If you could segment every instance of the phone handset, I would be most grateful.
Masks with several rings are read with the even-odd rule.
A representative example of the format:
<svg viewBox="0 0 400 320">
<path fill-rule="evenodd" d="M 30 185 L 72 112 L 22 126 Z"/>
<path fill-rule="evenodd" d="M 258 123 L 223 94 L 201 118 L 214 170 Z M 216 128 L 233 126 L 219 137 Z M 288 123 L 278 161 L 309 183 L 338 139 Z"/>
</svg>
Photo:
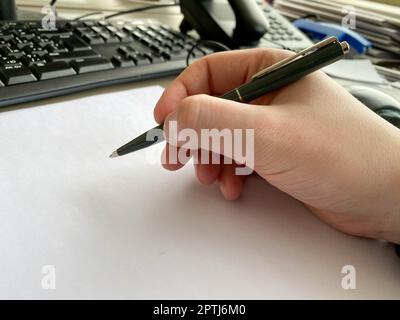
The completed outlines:
<svg viewBox="0 0 400 320">
<path fill-rule="evenodd" d="M 190 30 L 194 29 L 198 32 L 202 39 L 219 41 L 233 49 L 243 46 L 254 46 L 259 40 L 268 30 L 268 21 L 259 6 L 255 0 L 181 0 L 180 4 L 184 19 L 179 27 L 184 34 Z"/>
<path fill-rule="evenodd" d="M 233 10 L 236 19 L 236 24 L 235 28 L 233 32 L 233 37 L 239 45 L 249 45 L 257 41 L 267 32 L 268 28 L 268 21 L 263 13 L 260 9 L 259 5 L 253 0 L 228 0 Z"/>
</svg>

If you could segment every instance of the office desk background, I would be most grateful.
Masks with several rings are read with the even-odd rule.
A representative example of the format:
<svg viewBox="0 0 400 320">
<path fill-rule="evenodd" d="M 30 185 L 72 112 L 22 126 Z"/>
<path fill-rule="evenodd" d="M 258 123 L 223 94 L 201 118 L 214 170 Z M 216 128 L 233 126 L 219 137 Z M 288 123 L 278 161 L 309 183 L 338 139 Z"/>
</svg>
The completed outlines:
<svg viewBox="0 0 400 320">
<path fill-rule="evenodd" d="M 254 253 L 244 252 L 238 247 L 233 265 L 226 265 L 224 259 L 220 260 L 214 255 L 207 256 L 206 252 L 201 253 L 207 260 L 201 272 L 196 274 L 185 268 L 193 265 L 197 260 L 195 253 L 188 254 L 185 265 L 175 266 L 170 256 L 164 259 L 165 265 L 154 265 L 148 272 L 147 276 L 153 279 L 150 288 L 143 284 L 124 282 L 118 275 L 121 271 L 125 273 L 128 266 L 120 266 L 118 261 L 104 261 L 107 265 L 107 279 L 101 278 L 95 269 L 89 278 L 90 270 L 76 268 L 68 270 L 68 279 L 73 280 L 71 286 L 67 284 L 54 290 L 44 290 L 40 288 L 41 270 L 38 269 L 37 279 L 27 283 L 21 283 L 15 271 L 20 269 L 19 262 L 14 260 L 14 265 L 0 265 L 0 298 L 28 298 L 51 299 L 68 298 L 206 298 L 218 299 L 229 298 L 273 298 L 347 298 L 351 299 L 370 298 L 382 298 L 391 299 L 400 298 L 400 260 L 396 256 L 392 246 L 380 241 L 373 241 L 344 235 L 334 230 L 306 212 L 302 205 L 275 189 L 259 181 L 252 179 L 245 194 L 256 201 L 267 200 L 269 213 L 261 219 L 275 225 L 276 229 L 262 239 L 265 243 L 265 252 L 260 252 L 259 259 L 249 260 L 248 256 L 254 258 Z M 168 86 L 172 78 L 165 78 L 94 90 L 68 96 L 51 99 L 50 102 L 64 101 L 86 96 L 154 85 Z M 345 290 L 340 286 L 344 276 L 341 272 L 344 265 L 353 265 L 357 272 L 357 286 L 355 290 Z M 220 201 L 217 188 L 208 189 L 196 184 L 194 177 L 189 192 L 194 192 L 201 200 L 211 196 L 212 201 Z M 133 17 L 153 17 L 176 27 L 181 17 L 175 13 L 169 14 L 147 13 L 133 16 L 124 16 L 124 20 Z M 296 227 L 295 222 L 298 216 L 305 220 L 304 238 L 295 239 L 291 233 Z M 186 283 L 169 283 L 167 279 L 162 278 L 165 272 L 175 279 L 184 279 Z M 266 254 L 272 264 L 267 267 L 269 274 L 265 274 L 261 261 Z M 16 256 L 23 257 L 30 245 L 22 243 Z M 236 269 L 238 277 L 229 279 L 224 276 L 224 268 L 234 275 Z M 41 101 L 15 107 L 16 109 L 40 105 Z M 6 252 L 7 239 L 3 239 L 0 245 Z M 260 189 L 264 191 L 263 195 L 257 196 L 251 193 Z M 189 168 L 181 173 L 177 173 L 177 177 L 189 174 Z M 131 244 L 126 242 L 121 250 L 129 250 Z M 384 88 L 399 98 L 399 92 Z M 177 261 L 186 261 L 184 256 L 176 256 Z M 76 16 L 77 12 L 65 13 L 69 17 Z M 166 231 L 173 226 L 166 221 Z M 223 251 L 223 243 L 216 246 Z M 176 254 L 185 254 L 177 249 Z M 214 277 L 220 273 L 219 279 Z M 284 217 L 276 218 L 280 214 Z"/>
</svg>

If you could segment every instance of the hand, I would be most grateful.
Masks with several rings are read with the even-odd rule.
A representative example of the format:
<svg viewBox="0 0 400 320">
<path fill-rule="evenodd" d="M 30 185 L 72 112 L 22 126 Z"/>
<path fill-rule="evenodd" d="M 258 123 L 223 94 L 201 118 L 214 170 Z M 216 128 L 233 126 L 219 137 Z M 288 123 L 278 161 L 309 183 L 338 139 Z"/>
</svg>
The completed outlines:
<svg viewBox="0 0 400 320">
<path fill-rule="evenodd" d="M 199 132 L 201 128 L 234 129 L 254 128 L 255 137 L 255 154 L 254 169 L 257 174 L 276 187 L 302 202 L 316 215 L 334 227 L 349 234 L 383 239 L 400 244 L 400 131 L 375 114 L 322 72 L 315 72 L 290 85 L 270 93 L 248 104 L 224 100 L 216 97 L 248 81 L 254 73 L 290 55 L 287 51 L 268 49 L 254 49 L 213 54 L 194 63 L 181 74 L 164 93 L 155 107 L 155 120 L 160 123 L 165 120 L 165 129 L 172 120 L 177 120 L 178 129 L 191 128 Z M 245 177 L 235 175 L 235 165 L 196 164 L 196 175 L 201 183 L 210 184 L 218 180 L 223 195 L 228 199 L 236 199 L 241 193 Z M 178 170 L 185 163 L 171 164 L 168 148 L 164 152 L 164 167 L 170 170 Z M 172 141 L 166 128 L 166 141 Z M 209 149 L 203 152 L 214 151 L 211 145 Z"/>
</svg>

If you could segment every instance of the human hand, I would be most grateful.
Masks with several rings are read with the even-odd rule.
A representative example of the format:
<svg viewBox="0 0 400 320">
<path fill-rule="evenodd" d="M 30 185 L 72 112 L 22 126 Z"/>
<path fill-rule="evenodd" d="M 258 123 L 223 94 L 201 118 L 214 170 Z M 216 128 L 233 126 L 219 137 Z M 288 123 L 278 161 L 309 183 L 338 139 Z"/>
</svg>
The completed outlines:
<svg viewBox="0 0 400 320">
<path fill-rule="evenodd" d="M 168 124 L 173 120 L 177 121 L 178 129 L 191 128 L 199 132 L 202 128 L 233 129 L 254 129 L 255 139 L 254 169 L 257 174 L 274 186 L 302 202 L 316 215 L 337 229 L 350 234 L 368 237 L 385 239 L 400 244 L 400 131 L 375 114 L 322 72 L 315 72 L 292 84 L 268 94 L 248 104 L 224 100 L 216 97 L 250 80 L 251 76 L 260 70 L 288 56 L 286 51 L 270 49 L 254 49 L 213 54 L 194 63 L 188 68 L 167 88 L 155 107 L 155 120 L 160 123 L 164 121 L 165 134 L 168 142 L 173 142 L 168 131 Z M 241 193 L 245 177 L 235 175 L 235 164 L 200 164 L 195 164 L 198 180 L 204 184 L 210 184 L 218 180 L 223 195 L 228 199 L 236 199 Z M 170 160 L 169 147 L 164 150 L 164 167 L 170 170 L 177 170 L 186 163 L 173 164 Z M 212 144 L 209 149 L 202 152 L 214 151 Z"/>
</svg>

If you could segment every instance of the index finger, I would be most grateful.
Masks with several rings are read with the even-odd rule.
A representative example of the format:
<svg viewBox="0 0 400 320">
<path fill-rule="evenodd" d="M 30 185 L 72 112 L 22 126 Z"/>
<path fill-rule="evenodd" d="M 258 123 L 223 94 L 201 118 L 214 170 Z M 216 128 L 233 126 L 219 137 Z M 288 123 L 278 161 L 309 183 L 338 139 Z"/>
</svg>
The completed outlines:
<svg viewBox="0 0 400 320">
<path fill-rule="evenodd" d="M 167 115 L 174 111 L 181 100 L 188 96 L 198 94 L 208 94 L 218 96 L 235 88 L 249 80 L 253 74 L 274 63 L 287 57 L 289 53 L 285 51 L 276 49 L 249 49 L 247 50 L 238 50 L 213 54 L 205 57 L 193 63 L 177 77 L 165 91 L 155 106 L 154 113 L 155 120 L 159 123 L 163 122 Z"/>
</svg>

